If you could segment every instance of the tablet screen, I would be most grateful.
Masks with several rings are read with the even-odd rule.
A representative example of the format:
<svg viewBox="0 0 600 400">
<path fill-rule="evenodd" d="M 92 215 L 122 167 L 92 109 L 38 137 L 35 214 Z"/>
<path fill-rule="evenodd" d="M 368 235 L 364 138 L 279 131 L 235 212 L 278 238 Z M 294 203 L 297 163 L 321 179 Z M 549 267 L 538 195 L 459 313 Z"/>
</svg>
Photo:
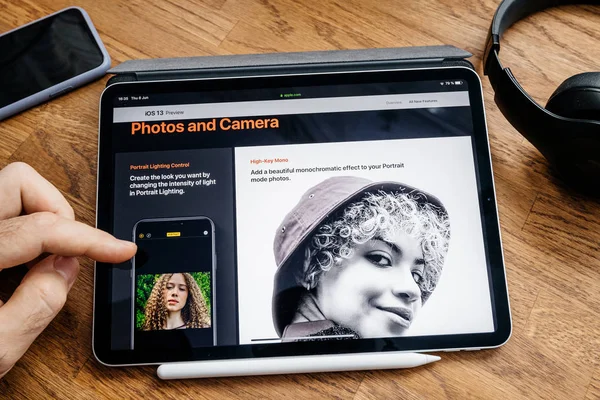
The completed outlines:
<svg viewBox="0 0 600 400">
<path fill-rule="evenodd" d="M 100 145 L 98 225 L 120 238 L 136 241 L 139 251 L 131 262 L 97 271 L 95 346 L 107 354 L 122 354 L 118 362 L 160 362 L 177 360 L 377 350 L 382 349 L 434 349 L 493 345 L 506 331 L 508 308 L 480 86 L 477 75 L 462 67 L 443 70 L 350 74 L 115 85 L 103 94 Z"/>
</svg>

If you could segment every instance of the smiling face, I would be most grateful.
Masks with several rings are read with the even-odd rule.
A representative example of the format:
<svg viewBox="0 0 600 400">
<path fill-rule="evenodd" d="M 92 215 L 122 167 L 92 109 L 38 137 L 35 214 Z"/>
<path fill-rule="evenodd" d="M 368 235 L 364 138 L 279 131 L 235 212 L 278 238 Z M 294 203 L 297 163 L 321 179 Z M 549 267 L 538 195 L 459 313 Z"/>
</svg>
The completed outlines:
<svg viewBox="0 0 600 400">
<path fill-rule="evenodd" d="M 165 306 L 169 312 L 176 312 L 181 310 L 185 306 L 188 296 L 188 288 L 185 280 L 182 274 L 176 273 L 178 274 L 173 274 L 163 289 L 163 298 L 165 302 Z"/>
<path fill-rule="evenodd" d="M 326 318 L 355 331 L 363 338 L 378 337 L 399 336 L 405 333 L 421 308 L 422 304 L 421 292 L 418 284 L 423 278 L 425 263 L 421 242 L 405 233 L 399 232 L 385 239 L 376 237 L 355 247 L 352 256 L 344 260 L 338 265 L 323 273 L 316 291 L 316 295 L 321 309 Z"/>
</svg>

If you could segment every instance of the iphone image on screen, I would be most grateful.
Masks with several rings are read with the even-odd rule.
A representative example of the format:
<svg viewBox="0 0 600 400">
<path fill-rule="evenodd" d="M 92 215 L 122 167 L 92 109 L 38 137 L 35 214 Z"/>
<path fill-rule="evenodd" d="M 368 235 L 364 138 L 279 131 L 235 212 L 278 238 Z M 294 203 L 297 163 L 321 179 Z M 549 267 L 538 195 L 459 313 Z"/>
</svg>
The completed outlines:
<svg viewBox="0 0 600 400">
<path fill-rule="evenodd" d="M 204 217 L 145 219 L 137 222 L 133 230 L 134 240 L 138 247 L 138 251 L 133 259 L 132 276 L 133 319 L 131 337 L 131 348 L 152 347 L 154 343 L 170 343 L 175 349 L 178 345 L 211 346 L 216 345 L 215 291 L 215 260 L 214 225 L 211 219 Z"/>
</svg>

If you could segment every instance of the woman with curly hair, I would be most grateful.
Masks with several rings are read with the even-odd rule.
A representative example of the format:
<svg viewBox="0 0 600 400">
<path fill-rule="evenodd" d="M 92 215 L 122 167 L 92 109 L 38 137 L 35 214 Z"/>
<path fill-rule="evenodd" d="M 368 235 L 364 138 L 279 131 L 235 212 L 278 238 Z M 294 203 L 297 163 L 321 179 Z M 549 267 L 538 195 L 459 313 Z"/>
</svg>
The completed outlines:
<svg viewBox="0 0 600 400">
<path fill-rule="evenodd" d="M 273 309 L 276 328 L 284 340 L 304 340 L 308 337 L 335 335 L 339 338 L 364 338 L 400 336 L 404 335 L 437 285 L 448 249 L 450 236 L 450 226 L 447 211 L 437 198 L 409 186 L 393 182 L 374 182 L 354 177 L 337 177 L 329 179 L 310 189 L 284 220 L 277 233 L 274 247 L 278 268 L 276 275 Z"/>
<path fill-rule="evenodd" d="M 147 302 L 145 310 L 145 321 L 142 330 L 157 330 L 199 328 L 207 328 L 211 326 L 211 317 L 202 293 L 197 283 L 189 273 L 177 273 L 173 274 L 162 274 L 156 281 Z"/>
</svg>

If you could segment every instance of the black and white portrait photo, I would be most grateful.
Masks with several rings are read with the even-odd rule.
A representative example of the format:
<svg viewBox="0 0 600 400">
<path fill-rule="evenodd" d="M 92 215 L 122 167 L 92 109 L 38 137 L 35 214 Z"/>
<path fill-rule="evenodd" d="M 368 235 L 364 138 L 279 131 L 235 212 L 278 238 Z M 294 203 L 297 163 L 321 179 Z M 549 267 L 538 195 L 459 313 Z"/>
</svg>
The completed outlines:
<svg viewBox="0 0 600 400">
<path fill-rule="evenodd" d="M 398 182 L 373 182 L 364 178 L 349 176 L 328 178 L 308 190 L 286 217 L 275 233 L 274 250 L 278 268 L 275 278 L 273 313 L 276 329 L 284 340 L 306 340 L 311 337 L 322 338 L 326 336 L 364 338 L 402 336 L 417 318 L 440 279 L 450 241 L 450 223 L 447 211 L 439 200 L 432 195 Z"/>
<path fill-rule="evenodd" d="M 493 331 L 494 327 L 488 272 L 471 145 L 469 137 L 446 138 L 309 144 L 235 148 L 236 209 L 238 333 L 240 344 L 427 336 Z M 262 160 L 275 157 L 286 161 L 280 164 L 253 164 L 250 160 Z"/>
</svg>

